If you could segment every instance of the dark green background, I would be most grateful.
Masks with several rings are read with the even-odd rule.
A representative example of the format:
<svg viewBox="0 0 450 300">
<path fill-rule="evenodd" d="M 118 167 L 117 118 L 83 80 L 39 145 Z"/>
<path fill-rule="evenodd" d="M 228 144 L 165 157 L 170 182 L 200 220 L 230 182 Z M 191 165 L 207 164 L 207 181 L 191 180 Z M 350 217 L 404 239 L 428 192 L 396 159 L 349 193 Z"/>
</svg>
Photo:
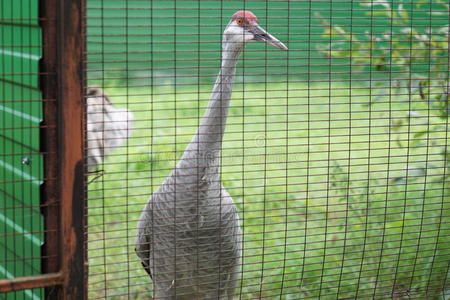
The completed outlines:
<svg viewBox="0 0 450 300">
<path fill-rule="evenodd" d="M 288 46 L 290 51 L 281 53 L 274 48 L 257 43 L 252 43 L 247 47 L 240 65 L 246 68 L 242 71 L 248 81 L 264 81 L 265 76 L 277 75 L 270 79 L 284 81 L 288 77 L 293 78 L 325 80 L 336 80 L 347 77 L 352 70 L 356 76 L 367 77 L 367 72 L 357 73 L 356 68 L 351 68 L 347 59 L 329 59 L 317 50 L 318 46 L 327 44 L 331 40 L 323 35 L 323 20 L 335 25 L 344 25 L 356 32 L 361 38 L 366 33 L 380 33 L 389 30 L 387 17 L 376 14 L 384 8 L 379 5 L 371 7 L 362 7 L 358 1 L 144 1 L 137 0 L 125 1 L 111 1 L 89 0 L 88 5 L 87 30 L 89 79 L 98 79 L 91 82 L 100 86 L 105 81 L 127 78 L 131 85 L 137 78 L 140 85 L 167 83 L 211 82 L 219 67 L 221 34 L 231 15 L 238 10 L 245 9 L 253 11 L 259 17 L 259 23 Z M 427 13 L 431 6 L 425 4 L 418 9 L 406 3 L 402 6 L 410 13 L 411 25 L 424 31 L 427 27 L 436 26 L 437 17 L 432 21 Z M 399 5 L 396 1 L 393 8 L 397 9 Z M 393 28 L 394 33 L 400 28 Z"/>
<path fill-rule="evenodd" d="M 38 87 L 38 68 L 41 51 L 41 33 L 38 23 L 38 0 L 21 0 L 17 1 L 5 0 L 0 2 L 0 161 L 0 279 L 41 274 L 40 247 L 43 241 L 42 220 L 40 209 L 40 186 L 42 182 L 42 156 L 40 152 L 39 135 L 39 128 L 42 117 L 42 107 L 41 94 Z M 10 293 L 0 296 L 3 299 L 42 299 L 42 289 L 35 289 Z M 22 163 L 26 159 L 30 163 Z"/>
</svg>

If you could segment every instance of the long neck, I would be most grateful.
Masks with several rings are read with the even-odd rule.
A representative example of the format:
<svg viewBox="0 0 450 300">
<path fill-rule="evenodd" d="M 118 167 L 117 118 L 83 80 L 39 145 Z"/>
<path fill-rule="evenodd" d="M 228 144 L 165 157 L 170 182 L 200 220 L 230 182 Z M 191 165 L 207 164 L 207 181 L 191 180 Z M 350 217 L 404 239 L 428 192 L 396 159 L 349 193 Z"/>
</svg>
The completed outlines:
<svg viewBox="0 0 450 300">
<path fill-rule="evenodd" d="M 225 45 L 222 52 L 222 59 L 221 68 L 212 91 L 210 99 L 205 112 L 201 120 L 198 131 L 187 148 L 187 150 L 205 152 L 205 151 L 218 152 L 221 148 L 221 144 L 225 128 L 229 105 L 232 92 L 232 88 L 237 60 L 244 46 L 229 45 Z"/>
</svg>

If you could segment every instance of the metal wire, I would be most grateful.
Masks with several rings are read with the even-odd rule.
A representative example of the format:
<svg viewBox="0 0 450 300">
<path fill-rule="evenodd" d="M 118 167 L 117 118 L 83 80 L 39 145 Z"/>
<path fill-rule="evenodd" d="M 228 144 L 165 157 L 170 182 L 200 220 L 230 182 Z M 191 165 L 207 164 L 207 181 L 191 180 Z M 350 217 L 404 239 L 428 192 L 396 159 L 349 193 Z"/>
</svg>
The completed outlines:
<svg viewBox="0 0 450 300">
<path fill-rule="evenodd" d="M 93 169 L 100 171 L 85 178 L 89 188 L 86 227 L 89 265 L 88 294 L 90 299 L 147 299 L 153 295 L 152 280 L 142 266 L 134 248 L 139 216 L 148 200 L 174 168 L 198 128 L 220 66 L 222 33 L 234 11 L 252 10 L 259 18 L 259 23 L 289 47 L 289 52 L 280 52 L 262 44 L 252 43 L 247 46 L 237 66 L 233 95 L 220 156 L 220 181 L 234 200 L 241 220 L 243 248 L 235 299 L 447 299 L 449 294 L 450 222 L 448 184 L 449 154 L 448 120 L 449 82 L 449 9 L 447 3 L 436 1 L 214 1 L 122 1 L 88 0 L 86 14 L 86 87 L 100 87 L 111 102 L 101 106 L 104 111 L 109 106 L 128 112 L 124 135 L 114 136 L 118 129 L 104 127 L 100 144 L 104 154 Z M 156 266 L 170 259 L 181 269 L 187 265 L 182 256 L 168 256 L 151 262 Z M 189 226 L 191 214 L 187 214 L 167 225 Z M 94 126 L 117 122 L 113 118 L 103 117 L 89 122 Z M 183 251 L 186 247 L 169 243 L 160 249 Z M 199 263 L 201 249 L 195 251 L 197 272 L 207 271 Z M 181 297 L 188 285 L 179 282 L 176 295 Z M 88 153 L 97 137 L 86 140 Z M 220 225 L 217 229 L 220 241 L 226 238 Z M 169 265 L 154 278 L 171 272 Z M 161 212 L 154 208 L 153 219 Z M 197 203 L 196 212 L 204 207 Z M 223 195 L 221 187 L 215 193 Z"/>
<path fill-rule="evenodd" d="M 52 154 L 40 152 L 39 137 L 43 112 L 42 107 L 43 102 L 38 87 L 38 66 L 42 48 L 41 44 L 38 14 L 28 2 L 22 1 L 3 1 L 0 6 L 0 192 L 0 279 L 11 279 L 16 277 L 37 275 L 41 273 L 41 260 L 52 259 L 47 256 L 41 257 L 41 246 L 44 240 L 44 234 L 55 231 L 55 227 L 44 229 L 41 210 L 46 208 L 41 206 L 40 191 L 40 186 L 44 179 L 42 171 L 43 165 L 43 156 Z M 43 294 L 42 289 L 31 289 L 24 291 L 11 292 L 0 295 L 0 299 L 19 299 L 32 298 L 39 299 Z"/>
</svg>

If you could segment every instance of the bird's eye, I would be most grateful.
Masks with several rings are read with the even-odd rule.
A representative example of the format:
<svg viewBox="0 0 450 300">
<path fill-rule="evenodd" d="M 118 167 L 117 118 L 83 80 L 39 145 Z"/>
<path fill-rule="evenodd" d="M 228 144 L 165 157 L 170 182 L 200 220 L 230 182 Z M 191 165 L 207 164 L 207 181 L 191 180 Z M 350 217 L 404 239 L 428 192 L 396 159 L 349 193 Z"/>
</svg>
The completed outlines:
<svg viewBox="0 0 450 300">
<path fill-rule="evenodd" d="M 241 18 L 240 18 L 236 20 L 237 24 L 239 25 L 243 25 L 244 24 L 244 20 Z"/>
</svg>

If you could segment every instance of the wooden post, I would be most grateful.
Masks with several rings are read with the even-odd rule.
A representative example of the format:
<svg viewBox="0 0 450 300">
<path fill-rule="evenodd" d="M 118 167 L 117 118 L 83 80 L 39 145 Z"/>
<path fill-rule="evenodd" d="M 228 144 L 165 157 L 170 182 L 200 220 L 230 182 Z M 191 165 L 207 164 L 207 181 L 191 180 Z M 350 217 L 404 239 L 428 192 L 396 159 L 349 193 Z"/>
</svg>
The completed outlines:
<svg viewBox="0 0 450 300">
<path fill-rule="evenodd" d="M 46 182 L 43 190 L 44 196 L 43 210 L 46 220 L 46 236 L 43 252 L 43 272 L 59 272 L 62 277 L 62 285 L 46 288 L 46 299 L 86 299 L 86 260 L 84 236 L 85 220 L 85 199 L 83 158 L 84 128 L 83 57 L 84 53 L 83 0 L 41 0 L 40 10 L 42 22 L 44 48 L 41 69 L 44 74 L 41 86 L 46 104 L 44 111 L 44 124 L 45 174 Z"/>
</svg>

